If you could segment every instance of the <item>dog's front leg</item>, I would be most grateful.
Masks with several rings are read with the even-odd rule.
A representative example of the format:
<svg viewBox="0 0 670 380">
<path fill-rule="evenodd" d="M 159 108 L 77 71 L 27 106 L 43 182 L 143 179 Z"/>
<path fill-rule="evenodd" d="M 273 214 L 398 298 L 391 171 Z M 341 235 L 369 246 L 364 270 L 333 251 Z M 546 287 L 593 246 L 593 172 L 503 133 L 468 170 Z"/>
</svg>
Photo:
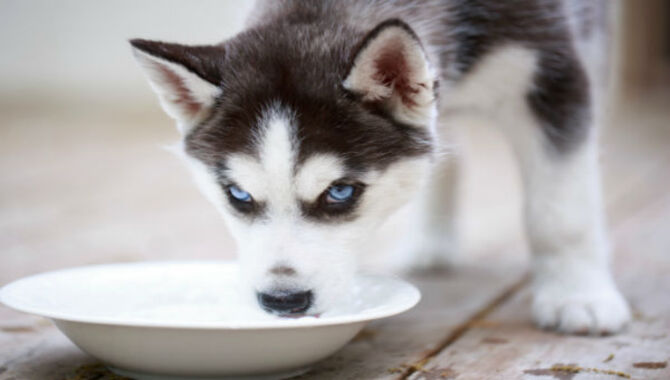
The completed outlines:
<svg viewBox="0 0 670 380">
<path fill-rule="evenodd" d="M 568 333 L 587 333 L 598 334 L 618 332 L 629 319 L 629 312 L 625 301 L 617 289 L 610 273 L 608 259 L 609 247 L 605 230 L 600 191 L 596 144 L 593 138 L 589 138 L 581 147 L 560 157 L 550 153 L 543 147 L 537 147 L 536 151 L 528 153 L 523 171 L 526 193 L 525 209 L 529 239 L 533 253 L 534 295 L 532 310 L 534 319 L 538 325 Z"/>
<path fill-rule="evenodd" d="M 499 118 L 519 160 L 525 192 L 525 214 L 530 245 L 533 253 L 533 275 L 534 295 L 532 309 L 534 320 L 539 326 L 567 333 L 607 334 L 621 330 L 630 319 L 629 307 L 616 287 L 610 272 L 608 256 L 610 248 L 607 240 L 600 186 L 595 112 L 585 76 L 578 62 L 562 62 L 557 71 L 548 72 L 541 59 L 530 92 L 501 104 Z M 552 75 L 545 82 L 543 75 Z"/>
</svg>

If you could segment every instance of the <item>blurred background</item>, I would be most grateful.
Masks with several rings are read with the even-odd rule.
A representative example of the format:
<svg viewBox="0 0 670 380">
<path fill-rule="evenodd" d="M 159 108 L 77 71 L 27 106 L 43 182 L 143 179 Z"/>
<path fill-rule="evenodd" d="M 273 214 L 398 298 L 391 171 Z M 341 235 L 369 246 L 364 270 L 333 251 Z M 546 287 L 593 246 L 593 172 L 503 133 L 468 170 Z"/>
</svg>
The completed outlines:
<svg viewBox="0 0 670 380">
<path fill-rule="evenodd" d="M 127 38 L 138 37 L 186 43 L 215 43 L 239 31 L 253 2 L 205 0 L 191 1 L 74 1 L 0 0 L 0 285 L 24 275 L 57 268 L 86 264 L 155 259 L 233 258 L 234 244 L 214 209 L 200 196 L 182 164 L 162 147 L 179 139 L 172 122 L 159 108 L 157 100 L 132 57 Z M 604 176 L 608 208 L 613 215 L 622 207 L 635 208 L 630 192 L 662 192 L 670 189 L 644 188 L 647 176 L 667 175 L 670 156 L 670 0 L 625 0 L 617 4 L 614 51 L 615 90 L 610 123 L 602 130 Z M 464 250 L 471 254 L 467 260 L 477 260 L 494 253 L 509 252 L 523 261 L 525 252 L 520 214 L 520 190 L 516 171 L 507 148 L 491 126 L 466 124 L 463 129 L 463 150 L 466 154 L 461 223 Z M 372 266 L 392 244 L 386 238 L 366 260 Z M 381 232 L 381 238 L 401 225 L 402 213 Z"/>
</svg>

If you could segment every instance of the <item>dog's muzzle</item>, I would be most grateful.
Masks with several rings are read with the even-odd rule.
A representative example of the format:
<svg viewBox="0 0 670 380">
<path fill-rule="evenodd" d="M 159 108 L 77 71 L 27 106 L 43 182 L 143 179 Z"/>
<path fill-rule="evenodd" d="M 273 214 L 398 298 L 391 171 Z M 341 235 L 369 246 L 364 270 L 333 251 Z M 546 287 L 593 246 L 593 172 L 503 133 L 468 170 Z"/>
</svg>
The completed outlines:
<svg viewBox="0 0 670 380">
<path fill-rule="evenodd" d="M 298 314 L 303 313 L 309 309 L 312 303 L 313 295 L 311 291 L 292 292 L 288 291 L 279 291 L 271 293 L 267 293 L 257 292 L 257 298 L 259 303 L 264 310 L 271 313 L 282 315 Z"/>
</svg>

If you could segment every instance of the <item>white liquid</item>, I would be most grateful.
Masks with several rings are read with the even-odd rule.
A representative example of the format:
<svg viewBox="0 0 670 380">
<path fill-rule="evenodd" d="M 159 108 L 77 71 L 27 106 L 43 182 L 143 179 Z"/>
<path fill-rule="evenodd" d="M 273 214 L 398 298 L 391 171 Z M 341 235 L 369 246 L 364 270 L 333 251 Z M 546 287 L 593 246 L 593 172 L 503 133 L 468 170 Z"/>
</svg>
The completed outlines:
<svg viewBox="0 0 670 380">
<path fill-rule="evenodd" d="M 111 323 L 134 323 L 194 325 L 223 323 L 232 326 L 265 321 L 296 320 L 292 318 L 283 318 L 263 312 L 253 295 L 245 295 L 238 287 L 237 267 L 229 264 L 197 262 L 193 263 L 172 263 L 130 264 L 82 268 L 49 273 L 22 280 L 12 286 L 14 290 L 4 295 L 11 298 L 13 293 L 17 298 L 15 303 L 38 314 L 53 316 L 60 319 L 95 320 Z M 328 310 L 320 315 L 319 319 L 383 311 L 393 302 L 404 302 L 402 299 L 414 297 L 411 293 L 398 293 L 396 286 L 389 286 L 383 279 L 363 276 L 358 279 L 351 297 L 347 297 L 347 304 Z M 306 316 L 298 319 L 307 321 L 318 317 Z"/>
</svg>

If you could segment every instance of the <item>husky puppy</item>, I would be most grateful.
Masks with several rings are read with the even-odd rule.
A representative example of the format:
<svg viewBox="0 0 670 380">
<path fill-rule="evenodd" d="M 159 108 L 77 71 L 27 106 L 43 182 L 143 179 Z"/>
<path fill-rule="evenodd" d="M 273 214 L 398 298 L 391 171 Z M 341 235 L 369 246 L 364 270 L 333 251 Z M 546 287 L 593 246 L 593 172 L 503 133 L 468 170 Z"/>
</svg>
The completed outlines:
<svg viewBox="0 0 670 380">
<path fill-rule="evenodd" d="M 510 142 L 520 165 L 525 193 L 525 216 L 533 258 L 533 317 L 538 326 L 568 333 L 615 334 L 631 319 L 628 305 L 616 287 L 608 267 L 608 248 L 600 188 L 596 130 L 602 119 L 601 105 L 605 92 L 606 0 L 396 0 L 270 0 L 257 2 L 245 31 L 220 44 L 191 46 L 138 39 L 130 41 L 165 111 L 175 120 L 183 136 L 183 153 L 200 188 L 223 216 L 237 242 L 245 287 L 266 311 L 281 314 L 326 312 L 347 299 L 361 245 L 394 210 L 411 200 L 415 216 L 405 237 L 404 267 L 409 270 L 448 263 L 454 249 L 453 210 L 456 161 L 453 156 L 437 154 L 449 142 L 453 117 L 467 115 L 489 118 Z"/>
</svg>

